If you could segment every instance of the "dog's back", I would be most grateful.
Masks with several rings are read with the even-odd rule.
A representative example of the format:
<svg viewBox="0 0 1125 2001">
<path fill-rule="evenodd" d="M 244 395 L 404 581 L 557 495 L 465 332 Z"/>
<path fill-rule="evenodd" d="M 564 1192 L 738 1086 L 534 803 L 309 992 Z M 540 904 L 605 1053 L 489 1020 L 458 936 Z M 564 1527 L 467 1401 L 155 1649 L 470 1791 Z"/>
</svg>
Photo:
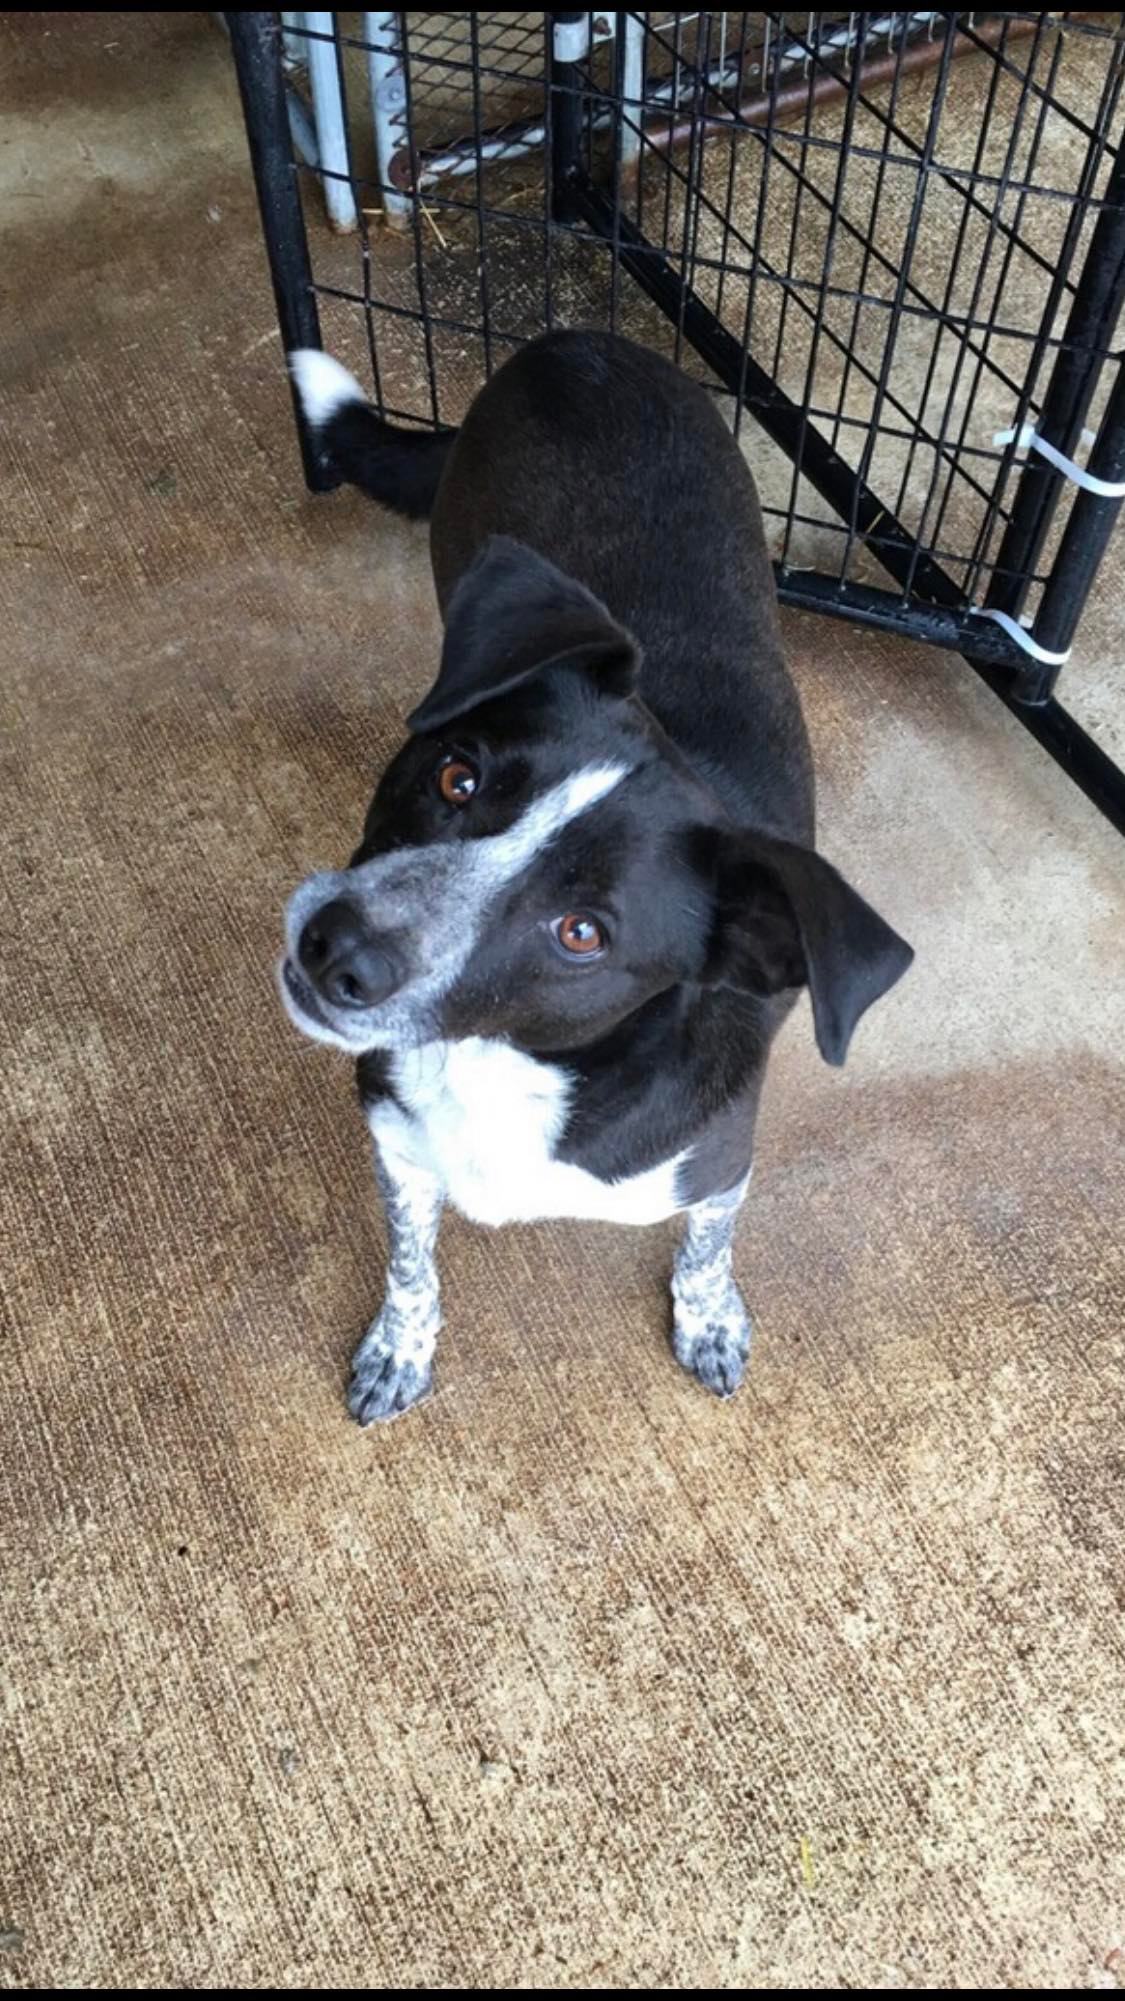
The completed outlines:
<svg viewBox="0 0 1125 2001">
<path fill-rule="evenodd" d="M 813 838 L 813 772 L 799 703 L 782 657 L 771 571 L 757 496 L 747 465 L 707 391 L 661 357 L 613 333 L 557 331 L 530 342 L 502 367 L 476 398 L 459 432 L 403 432 L 383 424 L 356 395 L 351 378 L 326 357 L 306 357 L 302 390 L 319 373 L 330 414 L 320 430 L 321 447 L 337 471 L 384 504 L 413 517 L 430 515 L 434 576 L 442 609 L 481 545 L 493 534 L 506 534 L 545 555 L 592 591 L 639 641 L 643 650 L 640 691 L 649 709 L 738 821 L 806 843 Z"/>
</svg>

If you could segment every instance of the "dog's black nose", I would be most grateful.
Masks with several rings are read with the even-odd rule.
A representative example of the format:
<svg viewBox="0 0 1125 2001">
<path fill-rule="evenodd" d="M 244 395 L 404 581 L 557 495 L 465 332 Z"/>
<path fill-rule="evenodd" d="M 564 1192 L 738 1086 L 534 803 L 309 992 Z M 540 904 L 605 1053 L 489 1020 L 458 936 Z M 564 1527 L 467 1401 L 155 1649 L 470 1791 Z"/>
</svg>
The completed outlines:
<svg viewBox="0 0 1125 2001">
<path fill-rule="evenodd" d="M 302 971 L 325 1000 L 339 1008 L 365 1009 L 375 1006 L 394 991 L 400 980 L 394 956 L 384 941 L 368 933 L 355 906 L 340 898 L 326 904 L 305 925 L 298 940 L 297 957 Z"/>
</svg>

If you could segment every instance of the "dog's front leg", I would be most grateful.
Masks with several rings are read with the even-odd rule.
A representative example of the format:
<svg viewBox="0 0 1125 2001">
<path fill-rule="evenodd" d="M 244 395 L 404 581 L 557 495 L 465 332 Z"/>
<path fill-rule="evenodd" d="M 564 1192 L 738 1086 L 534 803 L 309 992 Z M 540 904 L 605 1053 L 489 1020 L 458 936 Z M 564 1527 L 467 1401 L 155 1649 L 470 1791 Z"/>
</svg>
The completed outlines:
<svg viewBox="0 0 1125 2001">
<path fill-rule="evenodd" d="M 434 1255 L 442 1207 L 442 1185 L 433 1175 L 382 1148 L 375 1137 L 375 1177 L 385 1205 L 390 1251 L 384 1303 L 354 1355 L 347 1405 L 361 1426 L 394 1418 L 423 1398 L 430 1389 L 433 1359 L 440 1322 L 439 1284 Z"/>
<path fill-rule="evenodd" d="M 704 1199 L 686 1210 L 686 1230 L 675 1261 L 671 1286 L 673 1303 L 673 1346 L 677 1359 L 706 1389 L 722 1397 L 730 1397 L 741 1383 L 750 1348 L 751 1319 L 732 1275 L 732 1247 L 736 1223 L 750 1176 L 726 1193 Z"/>
</svg>

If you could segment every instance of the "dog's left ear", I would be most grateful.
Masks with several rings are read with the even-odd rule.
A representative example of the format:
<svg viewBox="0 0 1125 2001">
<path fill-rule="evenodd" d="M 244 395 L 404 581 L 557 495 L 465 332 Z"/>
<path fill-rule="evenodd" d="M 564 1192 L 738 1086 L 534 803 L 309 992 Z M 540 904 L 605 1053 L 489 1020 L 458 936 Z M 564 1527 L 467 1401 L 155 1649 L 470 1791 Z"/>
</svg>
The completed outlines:
<svg viewBox="0 0 1125 2001">
<path fill-rule="evenodd" d="M 817 1045 L 827 1063 L 842 1065 L 858 1020 L 907 970 L 914 956 L 912 949 L 830 865 L 810 849 L 762 835 L 704 830 L 696 854 L 712 880 L 714 920 L 702 982 L 767 995 L 800 985 L 809 986 Z"/>
<path fill-rule="evenodd" d="M 605 694 L 626 695 L 634 686 L 639 664 L 638 645 L 594 595 L 523 544 L 504 536 L 491 537 L 457 584 L 449 605 L 440 669 L 433 689 L 408 719 L 408 728 L 416 733 L 438 729 L 476 705 L 507 692 L 550 666 L 572 668 L 589 676 Z"/>
</svg>

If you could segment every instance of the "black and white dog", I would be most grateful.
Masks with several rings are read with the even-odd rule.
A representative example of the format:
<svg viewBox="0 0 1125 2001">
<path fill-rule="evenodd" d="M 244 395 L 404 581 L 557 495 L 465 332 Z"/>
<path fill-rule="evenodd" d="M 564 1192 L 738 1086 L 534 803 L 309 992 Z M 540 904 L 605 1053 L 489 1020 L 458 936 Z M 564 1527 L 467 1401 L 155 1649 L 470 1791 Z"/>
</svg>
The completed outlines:
<svg viewBox="0 0 1125 2001">
<path fill-rule="evenodd" d="M 385 1300 L 354 1357 L 349 1406 L 361 1424 L 398 1415 L 427 1392 L 440 1319 L 435 1247 L 444 1202 L 483 1224 L 568 1216 L 646 1225 L 683 1211 L 687 1227 L 672 1276 L 674 1353 L 707 1389 L 726 1397 L 741 1382 L 751 1323 L 731 1273 L 731 1240 L 750 1171 L 756 1111 L 770 1044 L 802 985 L 808 987 L 820 1053 L 840 1065 L 859 1017 L 909 966 L 912 951 L 813 849 L 813 781 L 807 735 L 779 642 L 773 582 L 753 480 L 707 393 L 666 361 L 614 335 L 560 331 L 529 343 L 488 382 L 457 433 L 399 432 L 381 422 L 348 372 L 317 350 L 291 356 L 294 380 L 321 452 L 337 473 L 401 514 L 430 517 L 432 562 L 446 630 L 437 682 L 408 720 L 409 738 L 381 778 L 348 868 L 310 876 L 290 899 L 280 985 L 290 1017 L 308 1035 L 354 1055 L 391 1237 Z"/>
</svg>

